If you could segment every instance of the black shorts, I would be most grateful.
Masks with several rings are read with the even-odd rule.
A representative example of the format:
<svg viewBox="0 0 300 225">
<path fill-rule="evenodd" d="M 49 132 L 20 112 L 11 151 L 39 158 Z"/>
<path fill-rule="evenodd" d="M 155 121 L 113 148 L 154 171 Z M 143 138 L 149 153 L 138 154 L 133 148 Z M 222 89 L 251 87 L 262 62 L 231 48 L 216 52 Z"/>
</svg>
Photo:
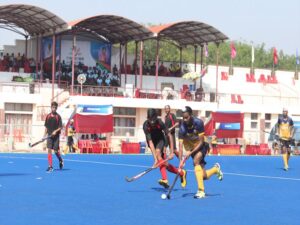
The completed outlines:
<svg viewBox="0 0 300 225">
<path fill-rule="evenodd" d="M 162 140 L 154 141 L 153 142 L 155 149 L 159 149 L 161 153 L 161 156 L 164 157 L 164 153 L 165 141 L 163 138 Z M 148 142 L 147 141 L 148 147 L 150 147 Z"/>
<path fill-rule="evenodd" d="M 47 139 L 47 148 L 50 149 L 57 151 L 59 150 L 59 135 L 57 135 L 53 137 Z"/>
<path fill-rule="evenodd" d="M 290 140 L 286 140 L 280 139 L 280 143 L 281 147 L 291 148 L 290 147 L 291 141 Z"/>
<path fill-rule="evenodd" d="M 72 136 L 68 136 L 67 141 L 67 145 L 69 146 L 73 146 L 74 142 L 73 137 Z"/>
<path fill-rule="evenodd" d="M 206 164 L 205 157 L 206 155 L 209 151 L 210 150 L 209 143 L 205 142 L 204 142 L 202 146 L 198 149 L 200 150 L 195 151 L 191 156 L 194 160 L 195 155 L 200 151 L 202 154 L 202 158 L 201 158 L 199 163 L 202 165 L 205 165 Z"/>
</svg>

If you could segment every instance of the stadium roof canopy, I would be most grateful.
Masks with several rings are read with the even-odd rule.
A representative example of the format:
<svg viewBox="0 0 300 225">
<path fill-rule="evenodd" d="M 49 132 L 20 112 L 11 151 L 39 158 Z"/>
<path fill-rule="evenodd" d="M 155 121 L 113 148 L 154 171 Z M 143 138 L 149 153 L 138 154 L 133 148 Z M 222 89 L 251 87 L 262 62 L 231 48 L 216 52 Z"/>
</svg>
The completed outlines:
<svg viewBox="0 0 300 225">
<path fill-rule="evenodd" d="M 25 36 L 31 35 L 32 36 L 39 34 L 47 33 L 52 32 L 59 29 L 67 29 L 67 23 L 63 20 L 54 14 L 44 9 L 34 6 L 30 5 L 18 4 L 12 4 L 10 5 L 0 5 L 0 28 L 10 30 Z M 17 28 L 23 28 L 24 32 L 21 31 Z"/>
<path fill-rule="evenodd" d="M 118 43 L 125 43 L 131 41 L 137 41 L 147 39 L 153 36 L 152 32 L 142 25 L 130 20 L 123 17 L 112 15 L 99 15 L 76 21 L 70 22 L 69 26 L 78 33 L 82 32 L 84 33 L 88 32 L 100 37 L 105 40 L 113 44 Z"/>
<path fill-rule="evenodd" d="M 166 40 L 170 40 L 176 42 L 178 45 L 183 47 L 189 45 L 202 45 L 206 43 L 214 42 L 215 43 L 219 43 L 224 41 L 229 38 L 224 34 L 215 28 L 207 24 L 201 22 L 193 21 L 183 21 L 185 22 L 180 22 L 151 27 L 149 28 L 154 34 L 154 36 L 161 40 L 165 39 Z"/>
</svg>

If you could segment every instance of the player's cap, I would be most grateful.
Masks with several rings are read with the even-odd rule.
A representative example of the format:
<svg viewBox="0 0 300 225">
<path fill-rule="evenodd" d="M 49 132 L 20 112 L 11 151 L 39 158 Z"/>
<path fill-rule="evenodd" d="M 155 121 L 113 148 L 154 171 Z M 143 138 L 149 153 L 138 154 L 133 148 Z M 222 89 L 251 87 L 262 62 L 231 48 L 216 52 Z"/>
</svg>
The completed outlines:
<svg viewBox="0 0 300 225">
<path fill-rule="evenodd" d="M 182 109 L 182 113 L 185 113 L 186 112 L 190 114 L 191 116 L 192 112 L 192 108 L 188 106 L 186 106 Z"/>
<path fill-rule="evenodd" d="M 284 112 L 288 112 L 288 109 L 284 107 L 282 111 Z"/>
<path fill-rule="evenodd" d="M 151 108 L 147 110 L 147 118 L 149 119 L 153 119 L 151 118 L 157 117 L 157 113 L 156 109 Z"/>
</svg>

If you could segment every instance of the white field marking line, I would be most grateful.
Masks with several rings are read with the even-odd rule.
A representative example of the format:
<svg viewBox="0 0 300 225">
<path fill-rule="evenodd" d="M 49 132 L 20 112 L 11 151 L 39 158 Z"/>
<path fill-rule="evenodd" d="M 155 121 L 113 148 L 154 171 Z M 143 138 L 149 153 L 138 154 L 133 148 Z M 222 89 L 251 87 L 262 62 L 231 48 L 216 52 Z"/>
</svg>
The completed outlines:
<svg viewBox="0 0 300 225">
<path fill-rule="evenodd" d="M 149 168 L 149 166 L 140 165 L 130 164 L 113 163 L 98 161 L 79 160 L 66 159 L 63 160 L 66 161 L 72 162 L 87 163 L 95 164 L 110 165 L 119 166 L 136 167 L 145 168 Z M 0 156 L 0 158 L 7 158 L 24 159 L 32 159 L 43 160 L 47 160 L 46 158 L 32 157 L 26 157 L 8 156 Z"/>
<path fill-rule="evenodd" d="M 80 160 L 65 159 L 63 159 L 66 161 L 84 163 L 98 164 L 107 165 L 119 166 L 134 167 L 145 168 L 149 168 L 149 166 L 148 166 L 132 164 L 111 163 L 98 161 Z M 223 174 L 228 175 L 236 176 L 251 177 L 257 178 L 272 179 L 287 180 L 296 181 L 300 181 L 300 178 L 289 178 L 285 177 L 269 176 L 258 175 L 248 174 L 235 173 L 223 172 Z M 32 157 L 25 157 L 7 156 L 0 156 L 0 158 L 8 158 L 27 159 L 32 159 L 43 160 L 47 160 L 46 158 Z M 188 170 L 186 171 L 192 172 L 195 170 Z"/>
<path fill-rule="evenodd" d="M 232 173 L 224 172 L 224 174 L 228 175 L 237 176 L 252 177 L 257 178 L 272 179 L 286 180 L 299 181 L 300 181 L 300 178 L 290 178 L 284 177 L 270 176 L 256 175 L 248 174 Z"/>
</svg>

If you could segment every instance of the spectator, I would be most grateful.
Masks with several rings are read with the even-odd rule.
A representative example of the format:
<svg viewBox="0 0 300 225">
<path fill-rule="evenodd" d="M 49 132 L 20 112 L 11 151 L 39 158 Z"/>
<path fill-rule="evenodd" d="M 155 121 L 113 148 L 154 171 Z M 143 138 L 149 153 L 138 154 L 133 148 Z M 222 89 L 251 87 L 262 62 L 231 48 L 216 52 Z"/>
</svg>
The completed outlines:
<svg viewBox="0 0 300 225">
<path fill-rule="evenodd" d="M 183 73 L 185 74 L 190 72 L 190 71 L 187 64 L 186 64 L 184 68 L 183 69 Z"/>
<path fill-rule="evenodd" d="M 118 69 L 116 65 L 116 63 L 113 68 L 113 75 L 118 75 Z"/>
</svg>

